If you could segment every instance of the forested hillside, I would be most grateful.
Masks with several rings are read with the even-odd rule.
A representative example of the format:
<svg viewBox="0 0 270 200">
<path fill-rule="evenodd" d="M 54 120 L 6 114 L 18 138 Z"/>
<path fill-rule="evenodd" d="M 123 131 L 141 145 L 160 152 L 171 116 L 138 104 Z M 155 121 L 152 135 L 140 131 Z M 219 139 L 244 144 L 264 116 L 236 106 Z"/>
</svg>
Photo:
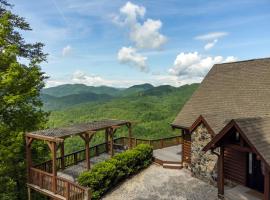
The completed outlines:
<svg viewBox="0 0 270 200">
<path fill-rule="evenodd" d="M 172 130 L 170 124 L 184 104 L 191 96 L 198 86 L 198 84 L 186 85 L 178 88 L 170 86 L 148 87 L 145 85 L 134 86 L 130 88 L 123 90 L 119 96 L 104 102 L 100 101 L 84 103 L 82 104 L 71 106 L 65 109 L 52 111 L 50 115 L 48 126 L 51 127 L 55 127 L 73 124 L 73 123 L 86 122 L 94 120 L 110 118 L 131 120 L 135 123 L 133 131 L 134 136 L 141 138 L 157 138 L 175 135 L 180 133 Z M 73 138 L 66 142 L 67 147 L 65 148 L 69 151 L 78 150 L 79 148 L 83 148 L 83 142 L 79 139 Z M 104 133 L 99 133 L 94 139 L 93 143 L 102 141 L 104 138 Z M 127 130 L 123 129 L 118 131 L 117 135 L 127 135 Z M 124 95 L 124 91 L 128 91 L 128 94 Z M 129 92 L 133 90 L 135 92 Z"/>
</svg>

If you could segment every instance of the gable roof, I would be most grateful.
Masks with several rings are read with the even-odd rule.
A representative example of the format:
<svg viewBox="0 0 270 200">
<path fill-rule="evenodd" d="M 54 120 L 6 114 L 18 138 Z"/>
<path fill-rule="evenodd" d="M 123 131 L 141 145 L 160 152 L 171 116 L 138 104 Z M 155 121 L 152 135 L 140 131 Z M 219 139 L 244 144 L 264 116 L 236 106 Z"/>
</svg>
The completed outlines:
<svg viewBox="0 0 270 200">
<path fill-rule="evenodd" d="M 256 117 L 258 118 L 243 118 L 231 120 L 220 132 L 220 133 L 215 136 L 204 148 L 203 151 L 208 151 L 209 149 L 216 148 L 219 141 L 221 141 L 223 137 L 227 134 L 232 127 L 235 127 L 246 141 L 247 141 L 250 146 L 254 148 L 257 153 L 261 156 L 266 163 L 270 166 L 270 117 L 266 117 L 262 118 L 260 117 Z"/>
<path fill-rule="evenodd" d="M 201 84 L 177 116 L 171 126 L 189 129 L 196 119 L 201 115 L 202 115 L 216 135 L 231 119 L 243 118 L 264 117 L 270 116 L 270 58 L 265 58 L 263 59 L 259 59 L 228 63 L 214 65 Z"/>
</svg>

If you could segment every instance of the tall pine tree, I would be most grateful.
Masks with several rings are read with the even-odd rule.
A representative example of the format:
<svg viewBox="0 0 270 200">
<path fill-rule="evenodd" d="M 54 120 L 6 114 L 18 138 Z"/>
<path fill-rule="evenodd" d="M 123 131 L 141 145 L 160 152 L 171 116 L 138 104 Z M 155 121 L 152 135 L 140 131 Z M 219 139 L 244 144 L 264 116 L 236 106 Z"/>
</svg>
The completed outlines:
<svg viewBox="0 0 270 200">
<path fill-rule="evenodd" d="M 44 86 L 44 81 L 46 78 L 39 66 L 40 63 L 46 60 L 46 54 L 43 53 L 43 43 L 38 43 L 30 44 L 24 40 L 20 33 L 23 31 L 30 31 L 31 29 L 25 19 L 11 12 L 12 7 L 6 0 L 0 0 L 0 199 L 6 200 L 19 199 L 27 199 L 26 190 L 25 149 L 24 133 L 42 127 L 45 123 L 47 119 L 47 114 L 41 110 L 42 104 L 41 100 L 39 96 L 41 90 Z M 24 59 L 24 62 L 19 62 Z"/>
</svg>

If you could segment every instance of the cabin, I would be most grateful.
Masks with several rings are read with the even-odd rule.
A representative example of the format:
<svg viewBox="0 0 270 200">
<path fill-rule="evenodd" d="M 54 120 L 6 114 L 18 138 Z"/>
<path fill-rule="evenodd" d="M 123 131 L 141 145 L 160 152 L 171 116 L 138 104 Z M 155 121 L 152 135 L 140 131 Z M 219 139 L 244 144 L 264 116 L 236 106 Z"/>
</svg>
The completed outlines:
<svg viewBox="0 0 270 200">
<path fill-rule="evenodd" d="M 270 58 L 264 58 L 228 63 L 218 64 L 214 65 L 190 99 L 183 108 L 172 123 L 173 128 L 182 130 L 183 141 L 182 150 L 183 165 L 191 171 L 193 175 L 212 184 L 217 185 L 219 197 L 224 197 L 224 186 L 240 185 L 258 191 L 264 200 L 270 200 L 270 102 Z"/>
</svg>

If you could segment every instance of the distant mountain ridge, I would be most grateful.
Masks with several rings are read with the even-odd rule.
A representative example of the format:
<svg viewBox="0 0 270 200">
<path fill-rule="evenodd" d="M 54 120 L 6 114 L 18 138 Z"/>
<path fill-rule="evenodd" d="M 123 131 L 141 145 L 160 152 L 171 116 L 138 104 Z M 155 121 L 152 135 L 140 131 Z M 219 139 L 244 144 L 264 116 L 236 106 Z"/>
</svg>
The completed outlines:
<svg viewBox="0 0 270 200">
<path fill-rule="evenodd" d="M 65 85 L 61 85 L 54 87 L 46 88 L 42 90 L 42 93 L 57 97 L 61 97 L 69 95 L 85 93 L 105 94 L 107 94 L 113 96 L 117 95 L 119 91 L 123 90 L 121 88 L 117 88 L 106 86 L 98 86 L 98 87 L 83 85 L 85 84 L 63 84 Z"/>
<path fill-rule="evenodd" d="M 72 106 L 83 103 L 96 102 L 96 101 L 103 102 L 110 100 L 114 97 L 111 96 L 106 94 L 97 94 L 89 92 L 85 92 L 87 93 L 73 94 L 65 96 L 58 97 L 47 94 L 41 94 L 41 98 L 43 102 L 45 110 L 56 110 L 66 108 L 70 106 Z"/>
<path fill-rule="evenodd" d="M 55 110 L 64 109 L 78 104 L 89 103 L 103 103 L 113 100 L 111 99 L 131 98 L 133 99 L 139 96 L 160 96 L 167 95 L 175 93 L 175 95 L 178 91 L 185 92 L 185 87 L 189 88 L 193 85 L 187 85 L 179 87 L 175 87 L 168 85 L 162 85 L 156 87 L 150 84 L 146 83 L 145 84 L 135 85 L 128 88 L 116 88 L 105 86 L 100 86 L 96 87 L 92 86 L 87 86 L 83 84 L 67 84 L 54 87 L 50 88 L 46 88 L 42 90 L 41 98 L 44 104 L 44 110 Z"/>
</svg>

